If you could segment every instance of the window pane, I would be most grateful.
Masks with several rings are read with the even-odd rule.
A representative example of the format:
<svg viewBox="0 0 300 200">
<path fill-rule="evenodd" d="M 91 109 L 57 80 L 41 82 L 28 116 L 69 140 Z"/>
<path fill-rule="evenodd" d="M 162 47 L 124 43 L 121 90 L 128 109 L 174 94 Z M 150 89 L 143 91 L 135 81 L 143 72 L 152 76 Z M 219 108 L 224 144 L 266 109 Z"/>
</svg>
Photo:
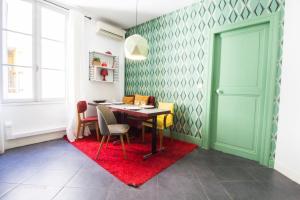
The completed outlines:
<svg viewBox="0 0 300 200">
<path fill-rule="evenodd" d="M 64 43 L 56 42 L 44 39 L 42 41 L 42 67 L 51 68 L 58 68 L 63 69 L 65 65 L 65 60 Z"/>
<path fill-rule="evenodd" d="M 6 0 L 4 4 L 4 12 L 6 12 L 6 21 L 5 18 L 3 22 L 4 28 L 15 31 L 26 33 L 32 34 L 32 3 L 20 0 Z"/>
<path fill-rule="evenodd" d="M 9 32 L 3 31 L 3 63 L 6 64 L 18 65 L 27 66 L 32 66 L 32 37 L 26 35 Z"/>
<path fill-rule="evenodd" d="M 33 97 L 32 84 L 32 69 L 30 68 L 19 67 L 3 66 L 3 95 L 4 99 L 28 99 Z"/>
<path fill-rule="evenodd" d="M 64 41 L 65 35 L 65 15 L 62 14 L 52 10 L 46 8 L 42 8 L 42 37 L 45 38 L 62 41 Z"/>
<path fill-rule="evenodd" d="M 42 98 L 64 98 L 65 96 L 65 73 L 61 71 L 43 69 L 42 72 Z"/>
</svg>

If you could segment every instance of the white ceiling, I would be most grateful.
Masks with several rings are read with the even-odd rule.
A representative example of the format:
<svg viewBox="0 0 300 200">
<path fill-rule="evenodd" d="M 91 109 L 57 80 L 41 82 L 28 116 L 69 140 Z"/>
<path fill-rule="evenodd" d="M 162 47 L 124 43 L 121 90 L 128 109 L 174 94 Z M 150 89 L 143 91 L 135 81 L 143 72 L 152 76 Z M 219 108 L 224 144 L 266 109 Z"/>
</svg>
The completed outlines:
<svg viewBox="0 0 300 200">
<path fill-rule="evenodd" d="M 76 8 L 82 11 L 86 15 L 96 19 L 105 21 L 118 26 L 125 29 L 131 27 L 135 26 L 135 20 L 136 0 L 54 0 L 62 5 L 72 8 Z M 139 0 L 138 7 L 138 24 L 145 22 L 163 15 L 192 4 L 200 0 Z"/>
</svg>

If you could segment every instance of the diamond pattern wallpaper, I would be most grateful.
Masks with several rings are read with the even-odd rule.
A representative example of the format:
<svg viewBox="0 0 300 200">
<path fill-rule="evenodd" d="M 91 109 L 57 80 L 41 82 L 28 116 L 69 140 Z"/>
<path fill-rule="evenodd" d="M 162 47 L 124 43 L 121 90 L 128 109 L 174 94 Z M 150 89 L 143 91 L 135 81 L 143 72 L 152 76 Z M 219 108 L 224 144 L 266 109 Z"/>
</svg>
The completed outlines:
<svg viewBox="0 0 300 200">
<path fill-rule="evenodd" d="M 158 101 L 171 102 L 175 102 L 175 124 L 174 131 L 179 135 L 183 134 L 185 137 L 192 138 L 192 141 L 201 142 L 201 138 L 203 111 L 203 104 L 202 100 L 205 95 L 202 88 L 203 84 L 206 79 L 203 72 L 204 68 L 208 66 L 209 42 L 209 36 L 210 30 L 214 27 L 238 22 L 258 16 L 267 15 L 276 12 L 283 11 L 284 5 L 284 0 L 199 0 L 199 2 L 187 7 L 132 28 L 128 30 L 127 37 L 133 34 L 137 33 L 145 37 L 148 41 L 150 45 L 149 55 L 147 60 L 138 62 L 134 61 L 126 60 L 125 92 L 127 95 L 136 93 L 155 96 Z M 273 135 L 271 144 L 272 152 L 270 156 L 271 163 L 274 158 L 276 139 L 280 78 L 281 56 L 281 51 L 278 57 L 278 74 L 277 95 L 274 101 Z M 281 49 L 282 41 L 278 41 L 278 47 Z"/>
</svg>

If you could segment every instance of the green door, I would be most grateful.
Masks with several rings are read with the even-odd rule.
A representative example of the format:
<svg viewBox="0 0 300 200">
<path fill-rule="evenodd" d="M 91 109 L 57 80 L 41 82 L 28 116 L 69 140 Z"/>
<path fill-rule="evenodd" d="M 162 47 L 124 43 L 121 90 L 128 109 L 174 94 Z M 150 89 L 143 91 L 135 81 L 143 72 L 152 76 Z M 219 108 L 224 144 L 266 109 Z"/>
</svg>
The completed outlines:
<svg viewBox="0 0 300 200">
<path fill-rule="evenodd" d="M 250 159 L 255 160 L 259 160 L 260 144 L 261 140 L 263 140 L 261 132 L 263 123 L 264 111 L 264 105 L 266 97 L 265 93 L 266 81 L 266 75 L 268 52 L 269 23 L 254 25 L 220 33 L 215 35 L 213 75 L 212 95 L 211 136 L 211 147 L 218 150 Z"/>
</svg>

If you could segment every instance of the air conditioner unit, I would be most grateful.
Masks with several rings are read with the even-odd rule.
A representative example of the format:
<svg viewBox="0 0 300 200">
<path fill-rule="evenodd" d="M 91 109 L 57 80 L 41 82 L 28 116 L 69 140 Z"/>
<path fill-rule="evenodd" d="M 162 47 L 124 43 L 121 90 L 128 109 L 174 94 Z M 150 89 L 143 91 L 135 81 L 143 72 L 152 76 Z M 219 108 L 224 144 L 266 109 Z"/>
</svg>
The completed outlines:
<svg viewBox="0 0 300 200">
<path fill-rule="evenodd" d="M 117 27 L 111 25 L 103 22 L 102 21 L 98 21 L 97 23 L 96 21 L 96 32 L 103 35 L 116 39 L 121 40 L 125 39 L 125 35 L 126 31 Z"/>
</svg>

